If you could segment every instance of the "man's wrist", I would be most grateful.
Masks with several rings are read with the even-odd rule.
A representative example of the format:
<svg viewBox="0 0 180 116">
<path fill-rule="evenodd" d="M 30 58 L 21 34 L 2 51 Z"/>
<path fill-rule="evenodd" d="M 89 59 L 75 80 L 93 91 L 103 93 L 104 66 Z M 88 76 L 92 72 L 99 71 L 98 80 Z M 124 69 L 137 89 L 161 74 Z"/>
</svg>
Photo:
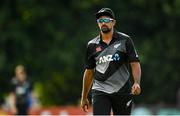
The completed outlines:
<svg viewBox="0 0 180 116">
<path fill-rule="evenodd" d="M 83 99 L 87 99 L 87 95 L 82 95 L 81 98 Z"/>
<path fill-rule="evenodd" d="M 140 82 L 135 81 L 134 84 L 136 84 L 140 85 Z"/>
</svg>

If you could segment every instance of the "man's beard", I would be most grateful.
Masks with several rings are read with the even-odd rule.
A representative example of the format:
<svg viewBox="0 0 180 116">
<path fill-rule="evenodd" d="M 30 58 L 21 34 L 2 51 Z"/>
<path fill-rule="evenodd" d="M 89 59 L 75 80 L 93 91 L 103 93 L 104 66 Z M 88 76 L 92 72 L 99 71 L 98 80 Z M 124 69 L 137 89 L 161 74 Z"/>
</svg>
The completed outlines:
<svg viewBox="0 0 180 116">
<path fill-rule="evenodd" d="M 103 33 L 107 33 L 111 31 L 111 28 L 108 28 L 107 26 L 103 26 L 102 25 L 101 30 Z"/>
</svg>

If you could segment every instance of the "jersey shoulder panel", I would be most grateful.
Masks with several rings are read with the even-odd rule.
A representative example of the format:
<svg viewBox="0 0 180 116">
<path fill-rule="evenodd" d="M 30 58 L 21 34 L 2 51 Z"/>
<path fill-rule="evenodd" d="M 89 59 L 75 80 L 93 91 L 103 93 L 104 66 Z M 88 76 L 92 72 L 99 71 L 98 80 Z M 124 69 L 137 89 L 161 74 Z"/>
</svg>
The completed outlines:
<svg viewBox="0 0 180 116">
<path fill-rule="evenodd" d="M 100 40 L 100 36 L 98 36 L 88 42 L 88 45 L 93 44 L 99 44 Z"/>
<path fill-rule="evenodd" d="M 121 32 L 117 32 L 120 38 L 130 38 L 130 36 L 126 34 Z"/>
</svg>

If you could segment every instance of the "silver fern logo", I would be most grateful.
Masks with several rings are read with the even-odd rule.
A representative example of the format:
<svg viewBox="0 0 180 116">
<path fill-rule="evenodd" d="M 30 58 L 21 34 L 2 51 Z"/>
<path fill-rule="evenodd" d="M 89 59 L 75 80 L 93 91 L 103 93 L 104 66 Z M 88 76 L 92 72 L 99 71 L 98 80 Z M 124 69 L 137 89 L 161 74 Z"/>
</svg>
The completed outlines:
<svg viewBox="0 0 180 116">
<path fill-rule="evenodd" d="M 126 105 L 126 107 L 129 107 L 132 101 L 132 99 L 128 101 Z"/>
</svg>

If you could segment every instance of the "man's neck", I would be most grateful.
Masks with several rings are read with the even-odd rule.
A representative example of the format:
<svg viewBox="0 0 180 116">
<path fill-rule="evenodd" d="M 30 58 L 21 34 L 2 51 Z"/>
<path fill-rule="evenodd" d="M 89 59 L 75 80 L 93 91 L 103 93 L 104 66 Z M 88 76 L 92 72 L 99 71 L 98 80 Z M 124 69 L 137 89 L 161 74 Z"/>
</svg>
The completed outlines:
<svg viewBox="0 0 180 116">
<path fill-rule="evenodd" d="M 103 42 L 107 43 L 108 45 L 112 39 L 113 35 L 113 28 L 111 31 L 107 33 L 102 33 L 101 31 L 101 34 Z"/>
</svg>

